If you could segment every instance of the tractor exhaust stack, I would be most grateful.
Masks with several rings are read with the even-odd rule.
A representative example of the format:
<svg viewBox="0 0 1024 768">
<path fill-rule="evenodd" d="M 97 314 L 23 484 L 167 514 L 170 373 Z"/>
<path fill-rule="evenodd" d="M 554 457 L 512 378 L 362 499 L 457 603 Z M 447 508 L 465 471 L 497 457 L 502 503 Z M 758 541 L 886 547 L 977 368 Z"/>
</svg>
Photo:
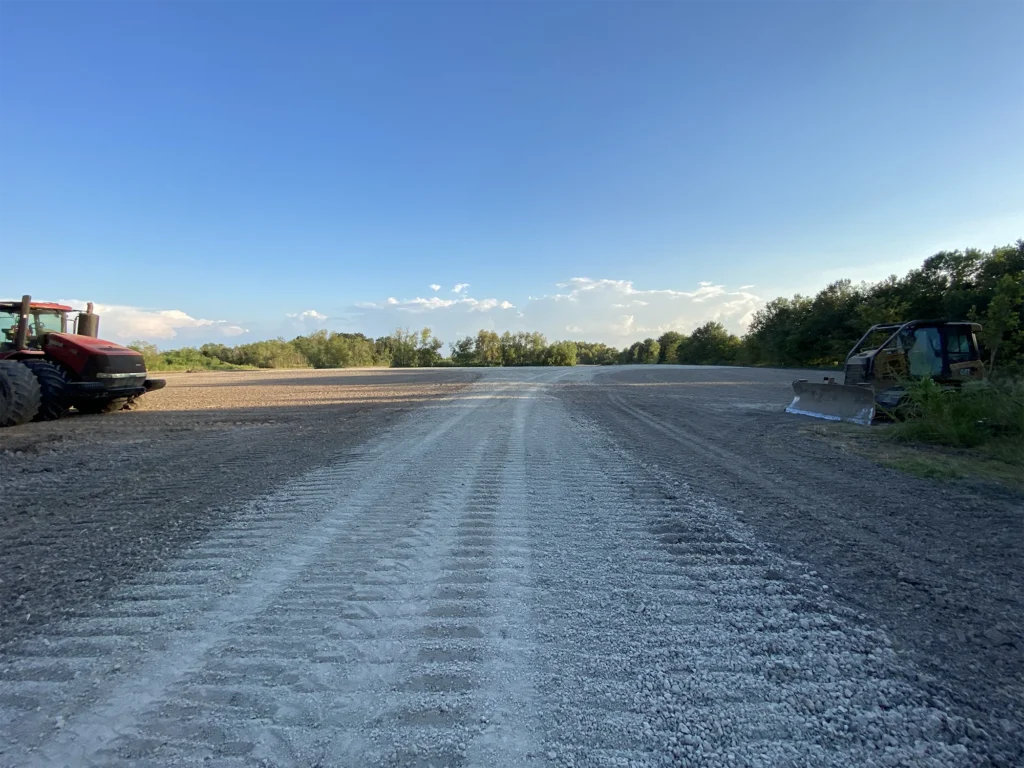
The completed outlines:
<svg viewBox="0 0 1024 768">
<path fill-rule="evenodd" d="M 31 295 L 23 295 L 20 307 L 20 314 L 15 341 L 15 349 L 19 351 L 26 349 L 27 345 L 29 328 L 29 322 L 31 307 Z"/>
<path fill-rule="evenodd" d="M 79 314 L 76 320 L 76 332 L 78 335 L 87 336 L 95 338 L 98 337 L 99 316 L 94 313 L 94 306 L 92 302 L 89 302 L 85 312 Z"/>
</svg>

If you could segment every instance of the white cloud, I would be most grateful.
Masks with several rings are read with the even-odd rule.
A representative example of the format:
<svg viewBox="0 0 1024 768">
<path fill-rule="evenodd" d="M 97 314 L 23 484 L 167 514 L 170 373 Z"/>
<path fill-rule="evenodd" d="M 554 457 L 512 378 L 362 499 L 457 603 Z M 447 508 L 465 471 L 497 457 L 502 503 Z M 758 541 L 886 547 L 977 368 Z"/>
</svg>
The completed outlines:
<svg viewBox="0 0 1024 768">
<path fill-rule="evenodd" d="M 744 288 L 732 290 L 723 285 L 700 281 L 694 290 L 637 289 L 631 281 L 577 277 L 559 284 L 564 292 L 532 298 L 523 309 L 522 325 L 549 333 L 553 329 L 564 329 L 579 339 L 599 341 L 621 346 L 648 336 L 657 336 L 668 330 L 687 332 L 707 321 L 719 321 L 733 332 L 741 333 L 762 303 L 759 297 Z"/>
<path fill-rule="evenodd" d="M 359 330 L 372 336 L 390 333 L 397 327 L 430 327 L 435 334 L 447 342 L 469 334 L 474 334 L 481 328 L 507 328 L 514 324 L 513 314 L 516 307 L 511 301 L 492 298 L 479 299 L 466 295 L 463 291 L 469 284 L 458 284 L 459 294 L 450 298 L 433 296 L 399 300 L 393 297 L 381 302 L 361 302 L 355 305 Z"/>
<path fill-rule="evenodd" d="M 436 292 L 440 290 L 441 286 L 438 284 L 432 284 L 428 287 L 433 291 Z"/>
<path fill-rule="evenodd" d="M 577 277 L 558 284 L 562 291 L 548 295 L 530 297 L 525 305 L 518 307 L 510 301 L 493 298 L 478 299 L 461 293 L 450 298 L 435 296 L 399 300 L 392 297 L 383 302 L 365 302 L 358 304 L 363 331 L 374 336 L 390 332 L 396 327 L 429 326 L 440 338 L 449 341 L 484 329 L 540 331 L 551 339 L 561 338 L 568 334 L 577 339 L 605 342 L 620 347 L 649 336 L 655 337 L 668 330 L 687 332 L 709 320 L 719 321 L 733 332 L 741 333 L 763 301 L 746 288 L 735 289 L 705 281 L 697 284 L 692 290 L 638 289 L 631 281 Z"/>
<path fill-rule="evenodd" d="M 313 309 L 309 309 L 304 311 L 296 313 L 287 313 L 286 316 L 290 322 L 289 332 L 301 335 L 314 332 L 318 330 L 323 329 L 331 318 L 328 316 Z"/>
<path fill-rule="evenodd" d="M 318 312 L 315 310 L 311 309 L 298 313 L 290 313 L 286 314 L 286 317 L 303 321 L 307 320 L 321 323 L 327 320 L 328 316 Z"/>
<path fill-rule="evenodd" d="M 458 283 L 452 288 L 452 292 L 457 293 L 464 293 L 467 288 L 471 286 L 467 283 Z"/>
<path fill-rule="evenodd" d="M 451 306 L 457 303 L 458 300 L 449 300 L 434 296 L 428 299 L 422 298 L 417 298 L 404 302 L 390 301 L 387 303 L 397 306 L 401 309 L 410 311 L 425 310 L 432 310 Z"/>
<path fill-rule="evenodd" d="M 185 341 L 196 338 L 233 337 L 246 333 L 247 329 L 229 321 L 195 318 L 180 310 L 156 310 L 124 305 L 109 305 L 96 303 L 93 308 L 100 317 L 100 336 L 114 341 L 128 342 L 133 340 L 164 341 L 175 339 Z M 68 304 L 76 308 L 85 306 L 86 302 L 74 299 L 61 299 L 59 303 Z"/>
<path fill-rule="evenodd" d="M 292 332 L 305 334 L 321 328 L 345 331 L 360 331 L 375 337 L 392 332 L 397 327 L 419 328 L 428 325 L 439 337 L 448 342 L 483 329 L 540 331 L 550 339 L 569 338 L 605 342 L 619 347 L 670 330 L 686 332 L 711 319 L 722 323 L 732 332 L 741 333 L 763 301 L 745 285 L 735 289 L 704 280 L 688 290 L 636 287 L 632 281 L 576 277 L 558 284 L 559 290 L 548 295 L 534 295 L 520 305 L 497 297 L 478 298 L 468 295 L 466 283 L 457 284 L 458 293 L 401 299 L 391 296 L 378 301 L 360 302 L 345 312 L 326 314 L 312 308 L 279 316 L 279 325 L 254 328 L 252 338 L 267 338 Z M 131 306 L 98 304 L 102 336 L 124 343 L 137 339 L 153 341 L 169 347 L 237 337 L 249 333 L 241 323 L 195 317 L 176 309 L 155 310 Z M 64 301 L 74 306 L 84 306 L 84 301 Z"/>
<path fill-rule="evenodd" d="M 471 311 L 484 312 L 495 308 L 506 309 L 513 309 L 514 305 L 510 302 L 491 298 L 479 300 L 468 296 L 455 299 L 446 299 L 436 296 L 426 298 L 420 297 L 402 301 L 389 297 L 385 303 L 361 302 L 356 305 L 359 309 L 380 309 L 393 308 L 399 311 L 410 312 L 421 312 L 456 307 Z"/>
</svg>

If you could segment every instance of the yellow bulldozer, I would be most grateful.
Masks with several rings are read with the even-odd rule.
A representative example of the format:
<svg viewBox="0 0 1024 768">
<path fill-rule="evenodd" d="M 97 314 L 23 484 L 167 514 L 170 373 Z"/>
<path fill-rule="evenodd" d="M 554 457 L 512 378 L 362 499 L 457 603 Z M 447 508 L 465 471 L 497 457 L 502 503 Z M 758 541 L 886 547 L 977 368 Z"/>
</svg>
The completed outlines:
<svg viewBox="0 0 1024 768">
<path fill-rule="evenodd" d="M 785 410 L 789 413 L 867 425 L 876 420 L 896 416 L 907 401 L 906 384 L 909 380 L 929 378 L 944 386 L 955 387 L 985 379 L 985 369 L 980 357 L 975 334 L 982 327 L 975 323 L 914 320 L 909 322 L 872 326 L 853 347 L 845 359 L 843 384 L 838 384 L 832 376 L 819 383 L 802 379 L 793 382 L 794 400 Z"/>
</svg>

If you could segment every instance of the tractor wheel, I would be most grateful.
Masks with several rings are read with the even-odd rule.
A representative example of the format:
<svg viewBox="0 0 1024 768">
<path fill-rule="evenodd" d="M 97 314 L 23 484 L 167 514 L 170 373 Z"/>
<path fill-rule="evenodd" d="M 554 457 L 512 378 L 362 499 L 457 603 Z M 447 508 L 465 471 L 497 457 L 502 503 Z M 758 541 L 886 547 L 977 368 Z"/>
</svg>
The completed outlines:
<svg viewBox="0 0 1024 768">
<path fill-rule="evenodd" d="M 0 427 L 18 426 L 30 422 L 39 410 L 41 402 L 41 389 L 38 381 L 29 368 L 20 362 L 11 360 L 1 360 L 0 365 L 0 388 L 3 392 L 0 402 L 5 404 L 0 416 Z"/>
<path fill-rule="evenodd" d="M 47 421 L 59 419 L 66 414 L 70 406 L 67 397 L 67 386 L 68 380 L 63 370 L 58 365 L 46 360 L 27 360 L 22 363 L 32 371 L 38 381 L 41 393 L 41 404 L 34 418 L 35 421 Z"/>
<path fill-rule="evenodd" d="M 79 412 L 85 414 L 103 414 L 119 412 L 124 409 L 128 403 L 129 398 L 116 398 L 111 400 L 95 400 L 78 403 L 76 407 Z"/>
</svg>

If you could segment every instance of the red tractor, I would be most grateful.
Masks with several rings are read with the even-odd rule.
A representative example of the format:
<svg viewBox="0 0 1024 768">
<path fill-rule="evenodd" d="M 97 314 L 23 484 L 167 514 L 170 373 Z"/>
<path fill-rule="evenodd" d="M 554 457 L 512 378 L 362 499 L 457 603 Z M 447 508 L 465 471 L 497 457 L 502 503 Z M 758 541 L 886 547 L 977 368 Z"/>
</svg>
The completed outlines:
<svg viewBox="0 0 1024 768">
<path fill-rule="evenodd" d="M 81 413 L 94 414 L 130 409 L 139 395 L 164 387 L 166 382 L 161 379 L 148 379 L 143 356 L 131 349 L 97 338 L 99 317 L 93 313 L 91 302 L 83 313 L 61 304 L 31 302 L 30 296 L 24 296 L 20 302 L 0 302 L 0 427 L 20 425 L 33 420 L 42 421 L 60 418 L 73 408 Z"/>
</svg>

